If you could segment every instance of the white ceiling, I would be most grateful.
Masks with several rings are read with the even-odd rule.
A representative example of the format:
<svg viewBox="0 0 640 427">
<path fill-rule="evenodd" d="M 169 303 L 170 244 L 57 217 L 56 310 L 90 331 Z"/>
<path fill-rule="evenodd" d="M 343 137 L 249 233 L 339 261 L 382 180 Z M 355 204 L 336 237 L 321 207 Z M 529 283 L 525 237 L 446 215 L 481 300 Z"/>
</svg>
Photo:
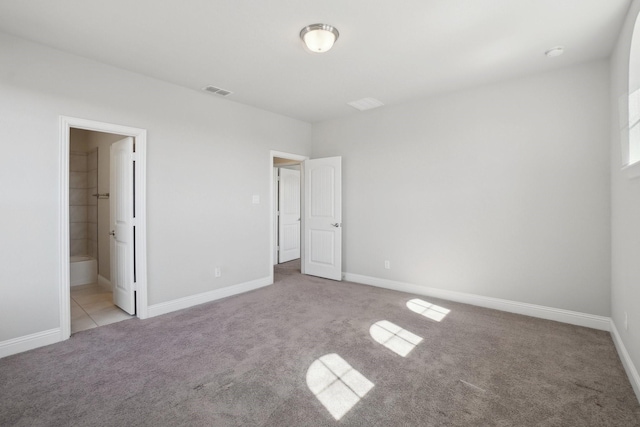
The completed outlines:
<svg viewBox="0 0 640 427">
<path fill-rule="evenodd" d="M 310 122 L 315 122 L 360 113 L 345 103 L 367 97 L 375 98 L 388 105 L 398 104 L 444 92 L 562 67 L 581 62 L 608 57 L 618 34 L 631 0 L 268 0 L 55 0 L 0 0 L 0 30 L 63 50 L 199 91 L 204 85 L 213 85 L 235 92 L 224 100 L 239 102 Z M 324 22 L 339 28 L 340 37 L 333 49 L 326 54 L 313 54 L 304 49 L 298 35 L 303 26 Z M 565 45 L 565 55 L 548 59 L 543 52 L 557 45 Z M 202 96 L 217 96 L 202 92 Z"/>
</svg>

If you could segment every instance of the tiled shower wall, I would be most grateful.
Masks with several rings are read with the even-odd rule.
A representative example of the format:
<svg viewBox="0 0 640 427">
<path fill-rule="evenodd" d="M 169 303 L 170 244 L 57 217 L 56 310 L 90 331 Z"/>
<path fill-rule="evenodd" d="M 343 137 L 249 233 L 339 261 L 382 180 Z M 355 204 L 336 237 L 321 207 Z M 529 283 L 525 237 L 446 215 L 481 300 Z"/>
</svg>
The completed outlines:
<svg viewBox="0 0 640 427">
<path fill-rule="evenodd" d="M 97 193 L 97 149 L 88 153 L 75 151 L 70 152 L 69 198 L 70 206 L 70 256 L 87 255 L 97 258 L 97 198 L 92 195 Z"/>
<path fill-rule="evenodd" d="M 95 149 L 87 153 L 87 181 L 88 185 L 87 194 L 87 254 L 96 259 L 98 258 L 98 244 L 97 240 L 98 232 L 98 218 L 97 197 L 93 195 L 98 193 L 97 183 L 98 181 L 98 150 Z"/>
</svg>

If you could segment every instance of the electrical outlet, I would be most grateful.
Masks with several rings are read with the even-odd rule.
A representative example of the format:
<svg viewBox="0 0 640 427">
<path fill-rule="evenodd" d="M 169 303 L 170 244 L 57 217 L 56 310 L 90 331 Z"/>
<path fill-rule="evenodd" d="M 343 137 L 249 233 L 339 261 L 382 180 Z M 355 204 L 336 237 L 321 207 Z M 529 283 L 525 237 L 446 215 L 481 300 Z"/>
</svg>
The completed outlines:
<svg viewBox="0 0 640 427">
<path fill-rule="evenodd" d="M 390 262 L 389 260 L 385 260 L 384 264 L 384 268 L 387 269 L 391 269 Z"/>
<path fill-rule="evenodd" d="M 221 277 L 221 268 L 219 267 L 215 267 L 214 273 L 215 277 Z"/>
<path fill-rule="evenodd" d="M 628 316 L 626 310 L 624 313 L 624 327 L 625 331 L 628 331 Z"/>
</svg>

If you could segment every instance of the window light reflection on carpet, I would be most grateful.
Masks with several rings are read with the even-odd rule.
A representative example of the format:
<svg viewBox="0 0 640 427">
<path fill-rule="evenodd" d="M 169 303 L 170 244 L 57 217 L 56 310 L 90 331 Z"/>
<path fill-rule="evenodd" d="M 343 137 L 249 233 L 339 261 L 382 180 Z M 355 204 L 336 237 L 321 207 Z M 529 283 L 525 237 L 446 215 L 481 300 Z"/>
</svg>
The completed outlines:
<svg viewBox="0 0 640 427">
<path fill-rule="evenodd" d="M 424 339 L 386 320 L 375 322 L 370 328 L 370 336 L 376 341 L 400 356 L 405 357 Z"/>
<path fill-rule="evenodd" d="M 337 421 L 339 420 L 374 387 L 373 383 L 352 367 L 338 355 L 333 353 L 320 357 L 311 364 L 307 372 L 306 379 L 308 388 L 318 399 Z"/>
<path fill-rule="evenodd" d="M 428 318 L 435 321 L 440 322 L 450 311 L 450 310 L 425 301 L 420 299 L 412 299 L 406 303 L 407 307 L 411 310 Z"/>
</svg>

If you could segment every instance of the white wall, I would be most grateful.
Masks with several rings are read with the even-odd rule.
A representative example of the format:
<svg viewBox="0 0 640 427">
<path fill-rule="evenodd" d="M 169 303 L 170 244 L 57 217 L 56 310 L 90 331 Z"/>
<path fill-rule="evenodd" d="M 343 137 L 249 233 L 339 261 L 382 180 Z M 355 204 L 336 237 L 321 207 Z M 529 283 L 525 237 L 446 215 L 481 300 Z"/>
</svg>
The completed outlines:
<svg viewBox="0 0 640 427">
<path fill-rule="evenodd" d="M 377 109 L 346 118 L 317 124 L 313 126 L 313 157 L 343 155 L 344 269 L 348 273 L 606 316 L 610 310 L 609 111 L 609 82 L 608 63 L 599 61 L 548 73 L 446 95 L 411 104 Z M 384 260 L 391 261 L 391 270 L 384 270 Z"/>
<path fill-rule="evenodd" d="M 636 0 L 632 4 L 617 44 L 611 58 L 611 108 L 612 112 L 611 141 L 612 239 L 612 318 L 623 342 L 636 369 L 640 368 L 640 178 L 629 179 L 621 169 L 621 148 L 623 144 L 619 124 L 625 121 L 627 112 L 625 102 L 629 81 L 629 52 L 633 27 L 640 8 L 640 2 Z M 624 312 L 628 313 L 628 331 L 624 327 Z M 640 392 L 636 389 L 639 396 Z"/>
<path fill-rule="evenodd" d="M 58 299 L 60 263 L 58 226 L 60 222 L 59 116 L 62 115 L 148 129 L 147 165 L 147 211 L 149 304 L 155 304 L 269 276 L 270 231 L 269 192 L 271 167 L 270 149 L 309 155 L 311 126 L 305 123 L 73 56 L 0 33 L 0 130 L 2 149 L 0 160 L 0 209 L 3 226 L 0 246 L 2 297 L 0 301 L 0 342 L 59 327 Z M 222 277 L 214 279 L 213 266 L 222 267 Z M 262 203 L 256 206 L 251 203 L 253 194 L 260 195 Z"/>
</svg>

